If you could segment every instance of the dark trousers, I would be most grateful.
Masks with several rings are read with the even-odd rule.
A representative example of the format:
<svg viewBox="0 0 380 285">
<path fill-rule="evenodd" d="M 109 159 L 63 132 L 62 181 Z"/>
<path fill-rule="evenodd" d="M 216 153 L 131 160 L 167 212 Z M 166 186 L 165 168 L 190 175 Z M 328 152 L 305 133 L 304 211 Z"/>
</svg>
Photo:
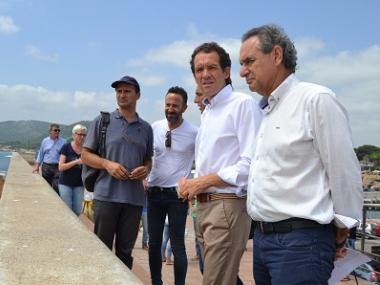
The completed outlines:
<svg viewBox="0 0 380 285">
<path fill-rule="evenodd" d="M 112 250 L 113 242 L 115 236 L 115 252 L 119 259 L 130 269 L 132 269 L 133 261 L 132 253 L 138 234 L 140 221 L 143 207 L 124 203 L 106 202 L 104 201 L 94 200 L 94 220 L 95 224 L 94 231 L 97 236 L 102 240 L 104 244 Z"/>
<path fill-rule="evenodd" d="M 279 285 L 285 284 L 289 285 L 294 284 L 303 285 L 327 285 L 332 271 L 334 267 L 335 249 L 335 237 L 332 224 L 315 228 L 311 228 L 297 229 L 287 233 L 279 233 L 263 234 L 260 230 L 256 229 L 254 235 L 254 278 L 257 285 Z"/>
<path fill-rule="evenodd" d="M 187 271 L 187 258 L 184 238 L 188 206 L 188 202 L 178 199 L 176 191 L 155 191 L 151 187 L 148 192 L 148 218 L 149 240 L 149 264 L 151 273 L 152 285 L 162 285 L 161 271 L 162 267 L 161 246 L 166 215 L 168 215 L 169 225 L 169 233 L 170 241 L 174 257 L 174 269 L 175 285 L 184 285 Z"/>
<path fill-rule="evenodd" d="M 43 177 L 48 183 L 55 191 L 58 195 L 59 193 L 58 188 L 59 172 L 58 168 L 58 164 L 49 164 L 43 163 L 41 168 Z"/>
</svg>

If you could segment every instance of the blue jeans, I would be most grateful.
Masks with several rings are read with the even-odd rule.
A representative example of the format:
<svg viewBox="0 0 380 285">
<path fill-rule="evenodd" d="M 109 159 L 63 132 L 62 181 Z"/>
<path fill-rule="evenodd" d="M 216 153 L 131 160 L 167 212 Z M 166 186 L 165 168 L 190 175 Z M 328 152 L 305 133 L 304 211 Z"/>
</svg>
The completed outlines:
<svg viewBox="0 0 380 285">
<path fill-rule="evenodd" d="M 155 187 L 148 189 L 148 213 L 149 243 L 149 264 L 151 273 L 152 285 L 162 285 L 161 271 L 162 267 L 161 250 L 164 226 L 166 215 L 168 215 L 169 225 L 169 235 L 174 258 L 174 269 L 175 285 L 184 285 L 185 283 L 187 268 L 187 258 L 184 238 L 188 206 L 187 201 L 183 202 L 182 200 L 178 199 L 176 191 L 154 191 Z"/>
<path fill-rule="evenodd" d="M 327 284 L 334 266 L 335 250 L 335 235 L 332 224 L 315 228 L 298 229 L 287 233 L 280 233 L 264 234 L 256 228 L 254 235 L 254 277 L 257 285 L 267 285 L 298 284 L 311 285 L 316 284 L 320 285 Z"/>
<path fill-rule="evenodd" d="M 78 216 L 80 215 L 82 209 L 82 205 L 84 198 L 84 190 L 83 186 L 78 186 L 74 187 L 61 184 L 58 185 L 59 190 L 59 194 L 68 207 Z"/>
</svg>

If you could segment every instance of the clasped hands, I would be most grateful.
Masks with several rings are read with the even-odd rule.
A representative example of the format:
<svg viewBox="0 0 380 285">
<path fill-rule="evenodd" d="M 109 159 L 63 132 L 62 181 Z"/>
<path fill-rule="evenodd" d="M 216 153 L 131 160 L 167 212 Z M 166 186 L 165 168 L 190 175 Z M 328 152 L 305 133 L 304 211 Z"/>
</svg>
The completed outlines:
<svg viewBox="0 0 380 285">
<path fill-rule="evenodd" d="M 148 167 L 144 166 L 139 166 L 133 169 L 130 169 L 116 162 L 110 161 L 109 160 L 106 164 L 105 168 L 110 175 L 115 178 L 121 180 L 142 180 L 146 178 L 148 176 L 149 172 Z"/>
<path fill-rule="evenodd" d="M 187 179 L 182 177 L 179 181 L 178 184 L 178 197 L 184 200 L 188 200 L 190 201 L 199 193 L 203 191 L 201 180 L 201 178 L 199 178 Z"/>
</svg>

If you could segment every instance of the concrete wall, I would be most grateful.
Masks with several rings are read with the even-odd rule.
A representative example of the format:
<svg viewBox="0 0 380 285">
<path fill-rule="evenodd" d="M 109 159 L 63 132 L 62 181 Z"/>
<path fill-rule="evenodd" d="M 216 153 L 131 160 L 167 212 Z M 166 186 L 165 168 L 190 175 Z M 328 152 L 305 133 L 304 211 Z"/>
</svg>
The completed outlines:
<svg viewBox="0 0 380 285">
<path fill-rule="evenodd" d="M 97 284 L 101 285 L 110 284 L 143 284 L 94 234 L 90 232 L 66 206 L 40 175 L 32 174 L 32 169 L 24 159 L 17 153 L 13 153 L 0 202 L 0 285 L 27 284 L 49 285 L 64 284 Z"/>
</svg>

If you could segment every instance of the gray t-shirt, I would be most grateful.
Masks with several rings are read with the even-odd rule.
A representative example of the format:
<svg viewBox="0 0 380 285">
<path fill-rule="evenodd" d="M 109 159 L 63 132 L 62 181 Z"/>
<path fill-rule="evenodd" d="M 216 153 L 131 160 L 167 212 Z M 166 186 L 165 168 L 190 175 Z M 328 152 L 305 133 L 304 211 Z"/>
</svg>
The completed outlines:
<svg viewBox="0 0 380 285">
<path fill-rule="evenodd" d="M 136 121 L 130 123 L 116 110 L 110 114 L 110 123 L 108 126 L 106 136 L 106 159 L 120 163 L 130 171 L 139 166 L 143 165 L 145 160 L 151 160 L 153 153 L 153 132 L 150 124 L 138 117 Z M 118 180 L 109 175 L 106 170 L 102 170 L 95 184 L 94 191 L 94 199 L 111 202 L 127 203 L 139 206 L 146 206 L 146 199 L 143 187 L 142 181 L 138 180 Z M 96 151 L 99 137 L 99 124 L 101 116 L 97 116 L 92 123 L 88 131 L 84 146 L 86 148 Z"/>
</svg>

